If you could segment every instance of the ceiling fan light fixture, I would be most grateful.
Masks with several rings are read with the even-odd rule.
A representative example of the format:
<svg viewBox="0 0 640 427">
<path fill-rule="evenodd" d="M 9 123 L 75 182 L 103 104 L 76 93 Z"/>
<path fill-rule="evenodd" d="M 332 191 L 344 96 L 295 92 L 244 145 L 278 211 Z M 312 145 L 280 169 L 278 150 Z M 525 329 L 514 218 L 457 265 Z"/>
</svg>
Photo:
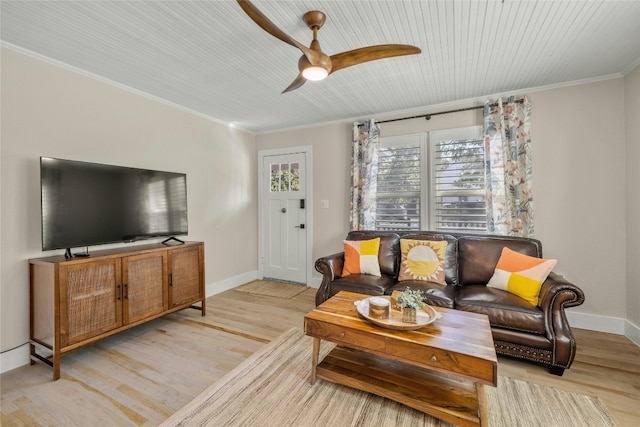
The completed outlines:
<svg viewBox="0 0 640 427">
<path fill-rule="evenodd" d="M 309 66 L 302 71 L 302 75 L 306 80 L 317 81 L 325 79 L 328 75 L 328 71 L 325 68 L 317 66 Z"/>
</svg>

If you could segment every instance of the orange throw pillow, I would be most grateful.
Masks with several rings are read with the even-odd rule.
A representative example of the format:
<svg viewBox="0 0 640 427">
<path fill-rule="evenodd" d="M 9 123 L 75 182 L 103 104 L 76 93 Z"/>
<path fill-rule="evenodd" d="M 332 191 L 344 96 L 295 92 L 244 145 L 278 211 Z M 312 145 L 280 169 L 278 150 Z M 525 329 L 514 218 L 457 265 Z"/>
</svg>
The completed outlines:
<svg viewBox="0 0 640 427">
<path fill-rule="evenodd" d="M 509 292 L 518 296 L 535 306 L 538 304 L 538 295 L 543 282 L 556 264 L 558 260 L 552 259 L 543 259 L 522 254 L 505 247 L 497 264 L 494 273 L 487 286 Z"/>
<path fill-rule="evenodd" d="M 366 274 L 380 277 L 381 275 L 378 258 L 380 238 L 374 238 L 376 239 L 357 241 L 344 240 L 344 250 L 345 252 L 342 276 L 343 277 L 355 274 Z"/>
</svg>

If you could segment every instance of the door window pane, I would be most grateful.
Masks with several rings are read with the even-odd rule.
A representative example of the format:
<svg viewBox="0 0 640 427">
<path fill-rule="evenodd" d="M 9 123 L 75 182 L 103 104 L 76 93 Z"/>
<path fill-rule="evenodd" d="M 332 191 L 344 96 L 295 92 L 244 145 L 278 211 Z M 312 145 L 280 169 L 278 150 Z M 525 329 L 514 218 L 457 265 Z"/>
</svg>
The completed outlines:
<svg viewBox="0 0 640 427">
<path fill-rule="evenodd" d="M 290 191 L 300 191 L 300 170 L 299 163 L 291 163 L 290 166 L 290 178 L 291 176 L 290 184 L 289 189 L 290 187 Z"/>
<path fill-rule="evenodd" d="M 284 191 L 289 191 L 290 184 L 289 186 L 290 177 L 289 164 L 287 163 L 283 163 L 280 165 L 281 173 L 281 191 L 286 192 Z"/>
<path fill-rule="evenodd" d="M 270 188 L 271 192 L 276 192 L 280 191 L 280 165 L 278 164 L 271 164 L 270 167 L 271 172 L 270 173 Z"/>
</svg>

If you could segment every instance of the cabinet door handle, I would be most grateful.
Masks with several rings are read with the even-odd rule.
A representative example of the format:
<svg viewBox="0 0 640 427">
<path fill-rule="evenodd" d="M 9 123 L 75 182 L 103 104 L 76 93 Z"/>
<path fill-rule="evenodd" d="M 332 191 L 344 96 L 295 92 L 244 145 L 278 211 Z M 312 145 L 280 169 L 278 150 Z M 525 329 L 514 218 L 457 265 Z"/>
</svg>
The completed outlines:
<svg viewBox="0 0 640 427">
<path fill-rule="evenodd" d="M 169 286 L 173 286 L 172 273 L 169 273 Z"/>
<path fill-rule="evenodd" d="M 125 283 L 124 286 L 124 299 L 128 299 L 128 284 Z"/>
<path fill-rule="evenodd" d="M 122 298 L 122 291 L 121 286 L 119 283 L 117 286 L 117 300 L 121 300 Z"/>
</svg>

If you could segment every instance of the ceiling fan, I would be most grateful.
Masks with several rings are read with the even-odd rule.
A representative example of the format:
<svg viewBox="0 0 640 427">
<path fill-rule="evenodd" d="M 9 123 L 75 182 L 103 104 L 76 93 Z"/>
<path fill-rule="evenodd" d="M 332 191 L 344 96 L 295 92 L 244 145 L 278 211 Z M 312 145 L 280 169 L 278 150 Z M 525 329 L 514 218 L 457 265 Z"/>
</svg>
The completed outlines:
<svg viewBox="0 0 640 427">
<path fill-rule="evenodd" d="M 325 13 L 318 11 L 310 11 L 304 14 L 302 18 L 305 23 L 313 32 L 313 40 L 308 48 L 281 30 L 272 22 L 249 1 L 243 0 L 236 0 L 248 16 L 265 31 L 284 42 L 297 48 L 303 53 L 298 62 L 299 73 L 296 78 L 282 93 L 292 91 L 300 87 L 308 80 L 320 80 L 341 69 L 366 62 L 391 57 L 416 54 L 421 53 L 421 49 L 415 46 L 399 44 L 391 44 L 368 46 L 344 52 L 329 56 L 323 52 L 317 39 L 317 32 L 325 22 L 326 18 Z"/>
</svg>

